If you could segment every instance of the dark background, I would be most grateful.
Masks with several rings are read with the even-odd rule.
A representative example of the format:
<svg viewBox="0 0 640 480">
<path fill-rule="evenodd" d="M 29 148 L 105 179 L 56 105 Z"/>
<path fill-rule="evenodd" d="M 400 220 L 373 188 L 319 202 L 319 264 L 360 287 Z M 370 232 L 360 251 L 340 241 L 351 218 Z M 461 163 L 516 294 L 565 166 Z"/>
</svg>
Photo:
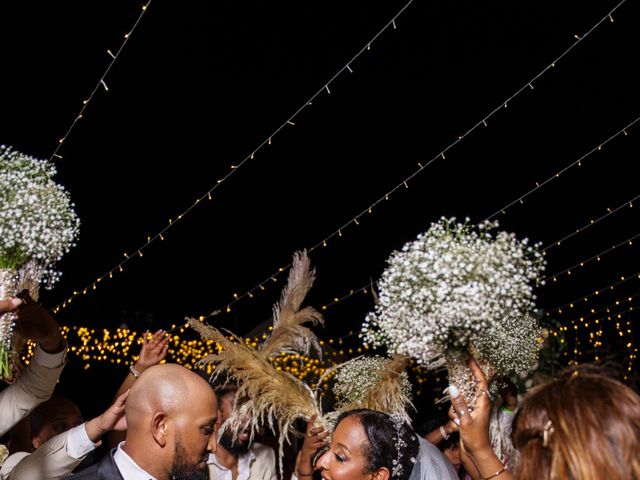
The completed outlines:
<svg viewBox="0 0 640 480">
<path fill-rule="evenodd" d="M 61 324 L 113 329 L 123 324 L 137 330 L 163 328 L 223 307 L 289 262 L 293 251 L 314 245 L 354 217 L 454 141 L 538 73 L 618 4 L 614 1 L 589 2 L 571 1 L 480 1 L 414 2 L 351 66 L 355 73 L 345 72 L 286 128 L 213 193 L 213 201 L 201 203 L 118 274 L 56 315 Z M 70 192 L 82 222 L 79 244 L 60 262 L 63 278 L 53 291 L 42 293 L 42 302 L 50 309 L 105 274 L 167 225 L 271 135 L 365 45 L 406 3 L 401 1 L 263 2 L 259 1 L 183 2 L 154 0 L 106 78 L 109 93 L 100 88 L 60 150 L 58 179 Z M 602 142 L 640 115 L 637 22 L 639 5 L 628 2 L 558 64 L 472 134 L 367 215 L 310 255 L 319 276 L 307 302 L 319 307 L 379 277 L 390 254 L 444 215 L 481 221 Z M 141 2 L 97 1 L 0 3 L 1 102 L 0 142 L 39 158 L 49 158 L 111 60 L 105 50 L 116 52 L 141 11 Z M 634 128 L 499 217 L 502 228 L 548 245 L 640 194 L 637 170 L 639 127 Z M 640 271 L 637 247 L 634 242 L 538 290 L 540 308 L 548 311 Z M 548 252 L 548 273 L 558 272 L 638 233 L 638 208 L 626 208 Z M 91 411 L 103 408 L 127 370 L 104 364 L 83 372 L 80 360 L 73 358 L 60 384 Z M 277 283 L 210 321 L 243 334 L 268 319 L 285 277 L 281 274 Z M 327 310 L 321 337 L 338 337 L 358 328 L 373 303 L 370 296 L 360 294 Z M 593 300 L 598 308 L 638 292 L 637 278 Z"/>
</svg>

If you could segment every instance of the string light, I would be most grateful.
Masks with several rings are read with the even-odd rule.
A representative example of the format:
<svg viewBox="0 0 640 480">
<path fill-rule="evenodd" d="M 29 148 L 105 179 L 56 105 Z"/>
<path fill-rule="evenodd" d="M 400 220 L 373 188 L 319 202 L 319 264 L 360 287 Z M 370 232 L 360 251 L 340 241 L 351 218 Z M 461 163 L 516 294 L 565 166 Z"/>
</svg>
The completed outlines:
<svg viewBox="0 0 640 480">
<path fill-rule="evenodd" d="M 142 251 L 157 239 L 164 239 L 163 234 L 180 220 L 194 208 L 205 198 L 211 201 L 211 195 L 216 189 L 250 160 L 254 158 L 255 154 L 264 147 L 272 144 L 272 138 L 288 125 L 295 125 L 293 121 L 317 97 L 325 90 L 330 94 L 329 85 L 334 81 L 346 70 L 352 72 L 350 64 L 357 60 L 370 44 L 386 31 L 404 11 L 412 4 L 414 0 L 409 0 L 396 14 L 393 18 L 382 27 L 366 45 L 362 48 L 340 69 L 330 79 L 326 84 L 319 89 L 306 101 L 263 142 L 240 162 L 232 167 L 228 173 L 217 181 L 215 185 L 202 195 L 196 199 L 194 203 L 178 216 L 176 222 L 169 218 L 169 224 L 156 235 L 147 237 L 147 242 L 136 250 L 142 258 Z M 83 104 L 81 115 L 98 87 L 103 84 L 106 89 L 104 78 L 113 64 L 113 60 L 91 95 Z M 102 279 L 113 272 L 116 268 L 122 271 L 122 266 L 131 259 L 127 257 L 124 261 L 99 278 Z M 66 307 L 73 295 L 53 308 L 54 313 Z M 125 37 L 125 41 L 116 55 L 117 57 L 133 29 Z M 59 142 L 61 145 L 75 123 L 72 126 L 67 133 Z M 60 145 L 53 154 L 57 154 Z M 133 27 L 139 22 L 140 16 Z M 147 10 L 145 6 L 143 13 Z M 243 297 L 248 295 L 243 293 Z M 227 307 L 226 311 L 231 311 Z"/>
<path fill-rule="evenodd" d="M 627 361 L 627 369 L 624 379 L 628 379 L 628 372 L 633 371 L 633 364 L 637 356 L 638 349 L 634 345 L 633 333 L 630 321 L 626 320 L 626 327 L 621 327 L 625 315 L 638 310 L 634 306 L 622 312 L 614 313 L 608 311 L 608 315 L 597 318 L 595 320 L 587 321 L 580 319 L 580 323 L 575 321 L 571 321 L 570 325 L 564 325 L 550 332 L 555 336 L 566 336 L 566 331 L 573 331 L 575 335 L 573 348 L 574 358 L 569 364 L 577 364 L 578 356 L 584 358 L 586 352 L 580 348 L 579 334 L 578 332 L 580 327 L 588 329 L 587 341 L 594 349 L 593 361 L 600 361 L 601 349 L 604 345 L 604 326 L 614 323 L 617 335 L 614 337 L 618 339 L 626 337 L 624 341 L 625 346 L 628 350 Z M 568 356 L 567 349 L 564 353 L 564 357 Z"/>
<path fill-rule="evenodd" d="M 94 363 L 106 363 L 126 366 L 137 360 L 144 334 L 127 328 L 107 329 L 97 329 L 80 326 L 62 326 L 61 331 L 69 346 L 69 354 L 82 361 L 83 367 L 87 371 Z M 345 340 L 354 336 L 358 333 L 351 330 L 348 334 L 338 337 L 319 340 L 321 347 L 330 346 L 322 359 L 296 354 L 283 354 L 271 359 L 277 370 L 285 371 L 308 383 L 315 384 L 322 375 L 331 367 L 348 359 L 365 352 L 368 348 L 362 345 L 345 345 Z M 196 364 L 201 359 L 220 348 L 214 341 L 200 338 L 191 339 L 186 337 L 193 332 L 186 325 L 172 325 L 167 334 L 170 337 L 166 361 L 178 363 L 190 369 L 198 368 Z M 255 337 L 238 339 L 255 350 L 267 337 L 267 333 Z M 427 370 L 413 362 L 412 367 L 420 383 L 426 381 Z M 28 342 L 22 358 L 27 365 L 35 347 L 34 342 Z M 232 341 L 239 341 L 235 336 L 227 336 Z"/>
<path fill-rule="evenodd" d="M 556 282 L 558 278 L 566 274 L 570 276 L 572 271 L 579 267 L 584 267 L 588 263 L 595 260 L 600 261 L 603 256 L 624 245 L 632 246 L 633 242 L 636 238 L 640 237 L 640 233 L 635 235 L 599 253 L 581 261 L 563 270 L 550 275 L 541 280 L 545 282 L 551 279 Z"/>
<path fill-rule="evenodd" d="M 546 252 L 550 249 L 556 246 L 559 246 L 565 241 L 593 226 L 613 214 L 626 207 L 633 208 L 633 201 L 637 200 L 640 196 L 639 194 L 630 200 L 623 203 L 614 209 L 607 208 L 607 213 L 600 217 L 595 220 L 591 220 L 584 226 L 577 229 L 573 232 L 565 236 L 560 239 L 550 243 L 542 249 L 542 252 Z"/>
<path fill-rule="evenodd" d="M 492 219 L 500 213 L 505 214 L 507 210 L 518 203 L 523 204 L 523 200 L 544 186 L 572 168 L 577 166 L 581 166 L 583 161 L 593 153 L 602 149 L 602 147 L 625 132 L 629 128 L 639 121 L 640 121 L 640 116 L 600 144 L 592 149 L 575 161 L 555 173 L 541 183 L 535 182 L 536 186 L 517 198 L 506 206 L 499 209 L 484 220 L 484 221 L 488 221 Z"/>
<path fill-rule="evenodd" d="M 333 301 L 323 305 L 320 309 L 325 310 L 357 294 L 362 292 L 367 295 L 373 292 L 372 288 L 369 288 L 369 285 L 365 285 L 355 290 L 350 290 L 349 293 L 341 297 L 336 297 Z"/>
<path fill-rule="evenodd" d="M 550 310 L 547 314 L 547 317 L 554 313 L 562 314 L 564 309 L 568 308 L 573 309 L 577 305 L 588 302 L 591 297 L 595 296 L 600 295 L 601 292 L 610 291 L 615 289 L 615 287 L 634 279 L 640 279 L 640 272 L 637 272 L 630 276 L 621 276 L 619 281 L 596 290 L 589 294 L 578 298 L 559 307 Z"/>
<path fill-rule="evenodd" d="M 61 159 L 62 157 L 58 152 L 78 122 L 83 116 L 85 110 L 95 95 L 98 89 L 102 86 L 107 93 L 109 91 L 105 79 L 124 47 L 128 41 L 130 36 L 138 25 L 142 17 L 146 13 L 147 7 L 151 4 L 151 0 L 148 0 L 147 2 L 143 7 L 133 26 L 127 35 L 126 34 L 120 47 L 114 55 L 110 49 L 106 51 L 112 59 L 105 71 L 90 94 L 88 98 L 84 99 L 80 111 L 73 121 L 63 137 L 59 139 L 58 143 L 49 160 L 53 161 L 54 157 Z"/>
<path fill-rule="evenodd" d="M 629 296 L 626 298 L 621 300 L 617 300 L 613 303 L 605 307 L 603 307 L 597 310 L 592 309 L 591 313 L 588 314 L 579 318 L 579 322 L 583 323 L 591 318 L 596 315 L 602 314 L 604 312 L 608 314 L 616 313 L 612 310 L 626 303 L 630 304 L 634 300 L 640 295 L 640 293 Z M 634 310 L 635 307 L 631 306 L 627 311 Z M 576 319 L 571 322 L 576 322 Z"/>
<path fill-rule="evenodd" d="M 360 225 L 359 221 L 364 214 L 372 212 L 372 208 L 384 201 L 388 200 L 390 196 L 403 186 L 408 189 L 408 183 L 431 164 L 440 158 L 446 160 L 445 154 L 473 132 L 481 126 L 487 126 L 487 121 L 510 102 L 524 91 L 532 87 L 532 83 L 542 76 L 559 61 L 563 58 L 607 19 L 615 11 L 627 1 L 623 0 L 618 4 L 612 10 L 588 30 L 586 34 L 575 42 L 553 61 L 545 67 L 529 81 L 475 124 L 426 163 L 418 162 L 418 169 L 376 200 L 370 205 L 316 244 L 307 250 L 310 253 L 319 247 L 327 245 L 327 241 L 337 235 L 342 236 L 342 232 L 350 225 Z M 259 289 L 263 290 L 262 286 L 273 274 L 227 304 L 228 307 L 245 298 L 254 298 L 253 294 Z M 203 317 L 209 318 L 217 313 L 226 309 L 218 308 Z M 292 263 L 288 263 L 284 269 L 290 268 Z M 344 67 L 351 71 L 349 67 L 349 63 Z M 366 48 L 370 48 L 370 42 Z"/>
</svg>

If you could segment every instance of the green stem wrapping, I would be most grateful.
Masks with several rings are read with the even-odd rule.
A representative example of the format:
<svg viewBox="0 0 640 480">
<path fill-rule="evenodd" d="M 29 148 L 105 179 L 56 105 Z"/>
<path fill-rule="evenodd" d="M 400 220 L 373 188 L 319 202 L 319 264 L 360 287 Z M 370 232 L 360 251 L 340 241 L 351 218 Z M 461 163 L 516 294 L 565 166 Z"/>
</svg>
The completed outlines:
<svg viewBox="0 0 640 480">
<path fill-rule="evenodd" d="M 9 353 L 2 344 L 0 347 L 0 380 L 3 379 L 11 374 L 9 367 Z"/>
<path fill-rule="evenodd" d="M 9 357 L 13 346 L 12 343 L 13 330 L 17 316 L 15 312 L 0 313 L 0 379 L 4 378 L 9 373 Z M 18 282 L 18 276 L 16 270 L 10 269 L 0 268 L 0 299 L 3 300 L 15 296 Z"/>
</svg>

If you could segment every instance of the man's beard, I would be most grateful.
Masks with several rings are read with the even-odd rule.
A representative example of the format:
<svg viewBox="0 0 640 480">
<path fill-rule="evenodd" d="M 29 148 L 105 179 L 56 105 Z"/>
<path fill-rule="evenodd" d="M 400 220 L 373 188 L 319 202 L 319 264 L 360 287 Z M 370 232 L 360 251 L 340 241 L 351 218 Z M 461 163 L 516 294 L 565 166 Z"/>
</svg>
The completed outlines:
<svg viewBox="0 0 640 480">
<path fill-rule="evenodd" d="M 198 468 L 198 464 L 190 464 L 186 455 L 186 451 L 179 437 L 177 437 L 175 446 L 173 462 L 171 472 L 171 478 L 174 480 L 209 480 L 209 475 L 208 468 Z"/>
<path fill-rule="evenodd" d="M 231 431 L 227 428 L 219 439 L 219 445 L 221 446 L 230 453 L 234 455 L 241 455 L 247 453 L 249 449 L 249 442 L 242 442 L 236 439 L 235 444 L 232 439 L 233 435 Z"/>
</svg>

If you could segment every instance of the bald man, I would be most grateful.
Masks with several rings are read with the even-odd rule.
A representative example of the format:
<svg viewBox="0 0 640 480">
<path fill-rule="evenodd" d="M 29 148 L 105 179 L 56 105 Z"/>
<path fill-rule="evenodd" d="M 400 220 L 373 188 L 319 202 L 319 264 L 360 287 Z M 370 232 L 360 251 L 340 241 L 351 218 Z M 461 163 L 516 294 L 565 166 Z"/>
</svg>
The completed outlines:
<svg viewBox="0 0 640 480">
<path fill-rule="evenodd" d="M 126 440 L 108 454 L 97 464 L 71 477 L 75 480 L 208 480 L 207 464 L 208 454 L 216 451 L 217 417 L 218 413 L 215 394 L 206 381 L 186 368 L 173 364 L 162 364 L 147 369 L 133 384 L 125 405 L 127 432 Z"/>
</svg>

